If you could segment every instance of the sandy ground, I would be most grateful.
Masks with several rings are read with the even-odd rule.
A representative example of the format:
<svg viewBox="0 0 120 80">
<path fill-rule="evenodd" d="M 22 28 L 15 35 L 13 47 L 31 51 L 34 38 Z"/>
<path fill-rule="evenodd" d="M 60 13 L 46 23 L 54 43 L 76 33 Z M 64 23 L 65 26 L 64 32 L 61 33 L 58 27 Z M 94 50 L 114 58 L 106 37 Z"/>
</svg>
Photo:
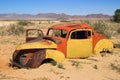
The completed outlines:
<svg viewBox="0 0 120 80">
<path fill-rule="evenodd" d="M 58 68 L 59 64 L 55 66 L 54 66 L 49 63 L 44 64 L 39 67 L 40 68 L 32 69 L 17 69 L 10 67 L 9 66 L 10 60 L 14 51 L 17 46 L 25 41 L 25 39 L 24 37 L 8 36 L 2 36 L 4 37 L 0 37 L 0 80 L 120 80 L 120 49 L 114 49 L 112 53 L 113 54 L 108 54 L 103 57 L 99 57 L 95 56 L 87 59 L 66 59 L 62 64 L 61 62 L 62 68 Z M 15 23 L 13 22 L 2 22 L 2 25 L 0 22 L 0 26 L 4 26 L 9 25 Z M 120 36 L 118 36 L 118 39 L 114 38 L 111 40 L 115 43 L 120 43 Z"/>
<path fill-rule="evenodd" d="M 16 21 L 0 21 L 0 27 L 3 26 L 1 27 L 6 26 L 16 23 Z"/>
<path fill-rule="evenodd" d="M 9 61 L 12 56 L 12 54 L 18 44 L 23 43 L 21 42 L 23 39 L 24 38 L 17 39 L 19 38 L 13 37 L 0 37 L 1 38 L 0 41 L 0 80 L 120 80 L 120 49 L 115 49 L 113 50 L 113 54 L 107 54 L 106 56 L 102 57 L 96 57 L 96 56 L 91 58 L 85 59 L 67 59 L 61 64 L 62 66 L 62 68 L 59 68 L 58 65 L 54 66 L 49 63 L 44 64 L 39 67 L 40 68 L 32 69 L 15 69 L 9 66 L 10 61 Z M 116 67 L 117 65 L 117 69 Z"/>
</svg>

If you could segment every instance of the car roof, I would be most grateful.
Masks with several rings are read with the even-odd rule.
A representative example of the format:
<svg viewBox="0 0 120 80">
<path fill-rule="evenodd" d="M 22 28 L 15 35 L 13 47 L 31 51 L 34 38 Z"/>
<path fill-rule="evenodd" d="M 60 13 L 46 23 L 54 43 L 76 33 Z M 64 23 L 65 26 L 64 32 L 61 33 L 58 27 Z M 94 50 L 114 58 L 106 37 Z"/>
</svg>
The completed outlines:
<svg viewBox="0 0 120 80">
<path fill-rule="evenodd" d="M 61 23 L 63 24 L 58 24 L 50 27 L 50 28 L 57 29 L 62 29 L 68 31 L 68 32 L 75 29 L 92 29 L 92 30 L 94 29 L 90 26 L 86 24 L 78 23 Z"/>
</svg>

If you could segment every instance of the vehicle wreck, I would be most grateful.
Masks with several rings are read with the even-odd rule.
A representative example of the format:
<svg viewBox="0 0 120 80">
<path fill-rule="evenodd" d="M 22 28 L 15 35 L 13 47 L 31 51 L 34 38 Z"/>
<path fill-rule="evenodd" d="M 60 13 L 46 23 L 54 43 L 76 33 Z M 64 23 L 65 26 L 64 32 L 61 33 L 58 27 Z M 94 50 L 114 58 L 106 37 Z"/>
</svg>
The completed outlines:
<svg viewBox="0 0 120 80">
<path fill-rule="evenodd" d="M 89 57 L 93 55 L 100 56 L 102 52 L 111 52 L 113 49 L 113 43 L 109 40 L 103 35 L 95 32 L 93 28 L 90 26 L 85 24 L 77 23 L 67 23 L 63 24 L 60 24 L 52 26 L 48 29 L 47 34 L 44 36 L 42 31 L 40 30 L 34 29 L 30 29 L 26 31 L 26 43 L 19 45 L 14 52 L 11 61 L 12 65 L 14 65 L 21 68 L 21 67 L 30 68 L 36 68 L 40 66 L 43 61 L 47 59 L 51 59 L 57 62 L 58 63 L 62 62 L 66 58 L 74 59 L 77 58 L 85 58 Z M 35 37 L 30 37 L 29 34 L 30 31 L 34 31 L 33 30 L 39 35 Z"/>
</svg>

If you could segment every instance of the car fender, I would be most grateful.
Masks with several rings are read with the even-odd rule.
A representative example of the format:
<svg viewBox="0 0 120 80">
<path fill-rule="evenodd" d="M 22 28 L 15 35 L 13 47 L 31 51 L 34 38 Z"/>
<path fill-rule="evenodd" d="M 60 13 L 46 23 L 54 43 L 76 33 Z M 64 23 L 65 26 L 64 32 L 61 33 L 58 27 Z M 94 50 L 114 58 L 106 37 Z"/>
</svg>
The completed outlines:
<svg viewBox="0 0 120 80">
<path fill-rule="evenodd" d="M 99 40 L 95 46 L 94 51 L 95 55 L 101 55 L 100 52 L 101 50 L 106 49 L 110 52 L 113 50 L 113 42 L 107 39 L 102 39 L 100 40 Z"/>
<path fill-rule="evenodd" d="M 51 59 L 52 59 L 58 63 L 60 63 L 65 60 L 65 57 L 63 53 L 57 50 L 46 50 L 46 59 L 50 58 Z"/>
</svg>

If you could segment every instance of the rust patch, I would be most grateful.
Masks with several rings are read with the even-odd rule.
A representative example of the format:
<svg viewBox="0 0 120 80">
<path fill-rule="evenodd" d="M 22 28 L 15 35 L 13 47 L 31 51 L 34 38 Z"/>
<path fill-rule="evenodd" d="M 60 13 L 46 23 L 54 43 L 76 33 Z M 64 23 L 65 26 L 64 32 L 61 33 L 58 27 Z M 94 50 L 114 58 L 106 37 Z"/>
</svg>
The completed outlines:
<svg viewBox="0 0 120 80">
<path fill-rule="evenodd" d="M 53 43 L 47 40 L 43 39 L 44 40 L 39 41 L 43 43 L 41 44 L 47 45 L 51 45 Z"/>
<path fill-rule="evenodd" d="M 25 66 L 26 67 L 35 68 L 39 67 L 42 62 L 45 58 L 46 55 L 45 54 L 46 51 L 44 50 L 40 50 L 36 52 L 35 52 L 31 58 Z"/>
<path fill-rule="evenodd" d="M 77 27 L 75 28 L 80 28 L 80 25 L 76 24 L 71 24 L 73 25 L 68 25 L 68 27 L 72 28 Z"/>
<path fill-rule="evenodd" d="M 18 67 L 31 68 L 35 68 L 39 67 L 42 62 L 45 58 L 46 54 L 45 55 L 46 51 L 47 50 L 40 50 L 34 49 L 36 50 L 27 50 L 15 51 L 15 55 L 13 56 L 13 60 L 11 62 L 13 63 L 11 64 Z"/>
<path fill-rule="evenodd" d="M 61 42 L 61 40 L 57 38 L 53 37 L 44 37 L 44 39 L 49 40 L 57 44 L 60 44 Z M 51 42 L 50 41 L 50 43 L 51 43 Z"/>
</svg>

